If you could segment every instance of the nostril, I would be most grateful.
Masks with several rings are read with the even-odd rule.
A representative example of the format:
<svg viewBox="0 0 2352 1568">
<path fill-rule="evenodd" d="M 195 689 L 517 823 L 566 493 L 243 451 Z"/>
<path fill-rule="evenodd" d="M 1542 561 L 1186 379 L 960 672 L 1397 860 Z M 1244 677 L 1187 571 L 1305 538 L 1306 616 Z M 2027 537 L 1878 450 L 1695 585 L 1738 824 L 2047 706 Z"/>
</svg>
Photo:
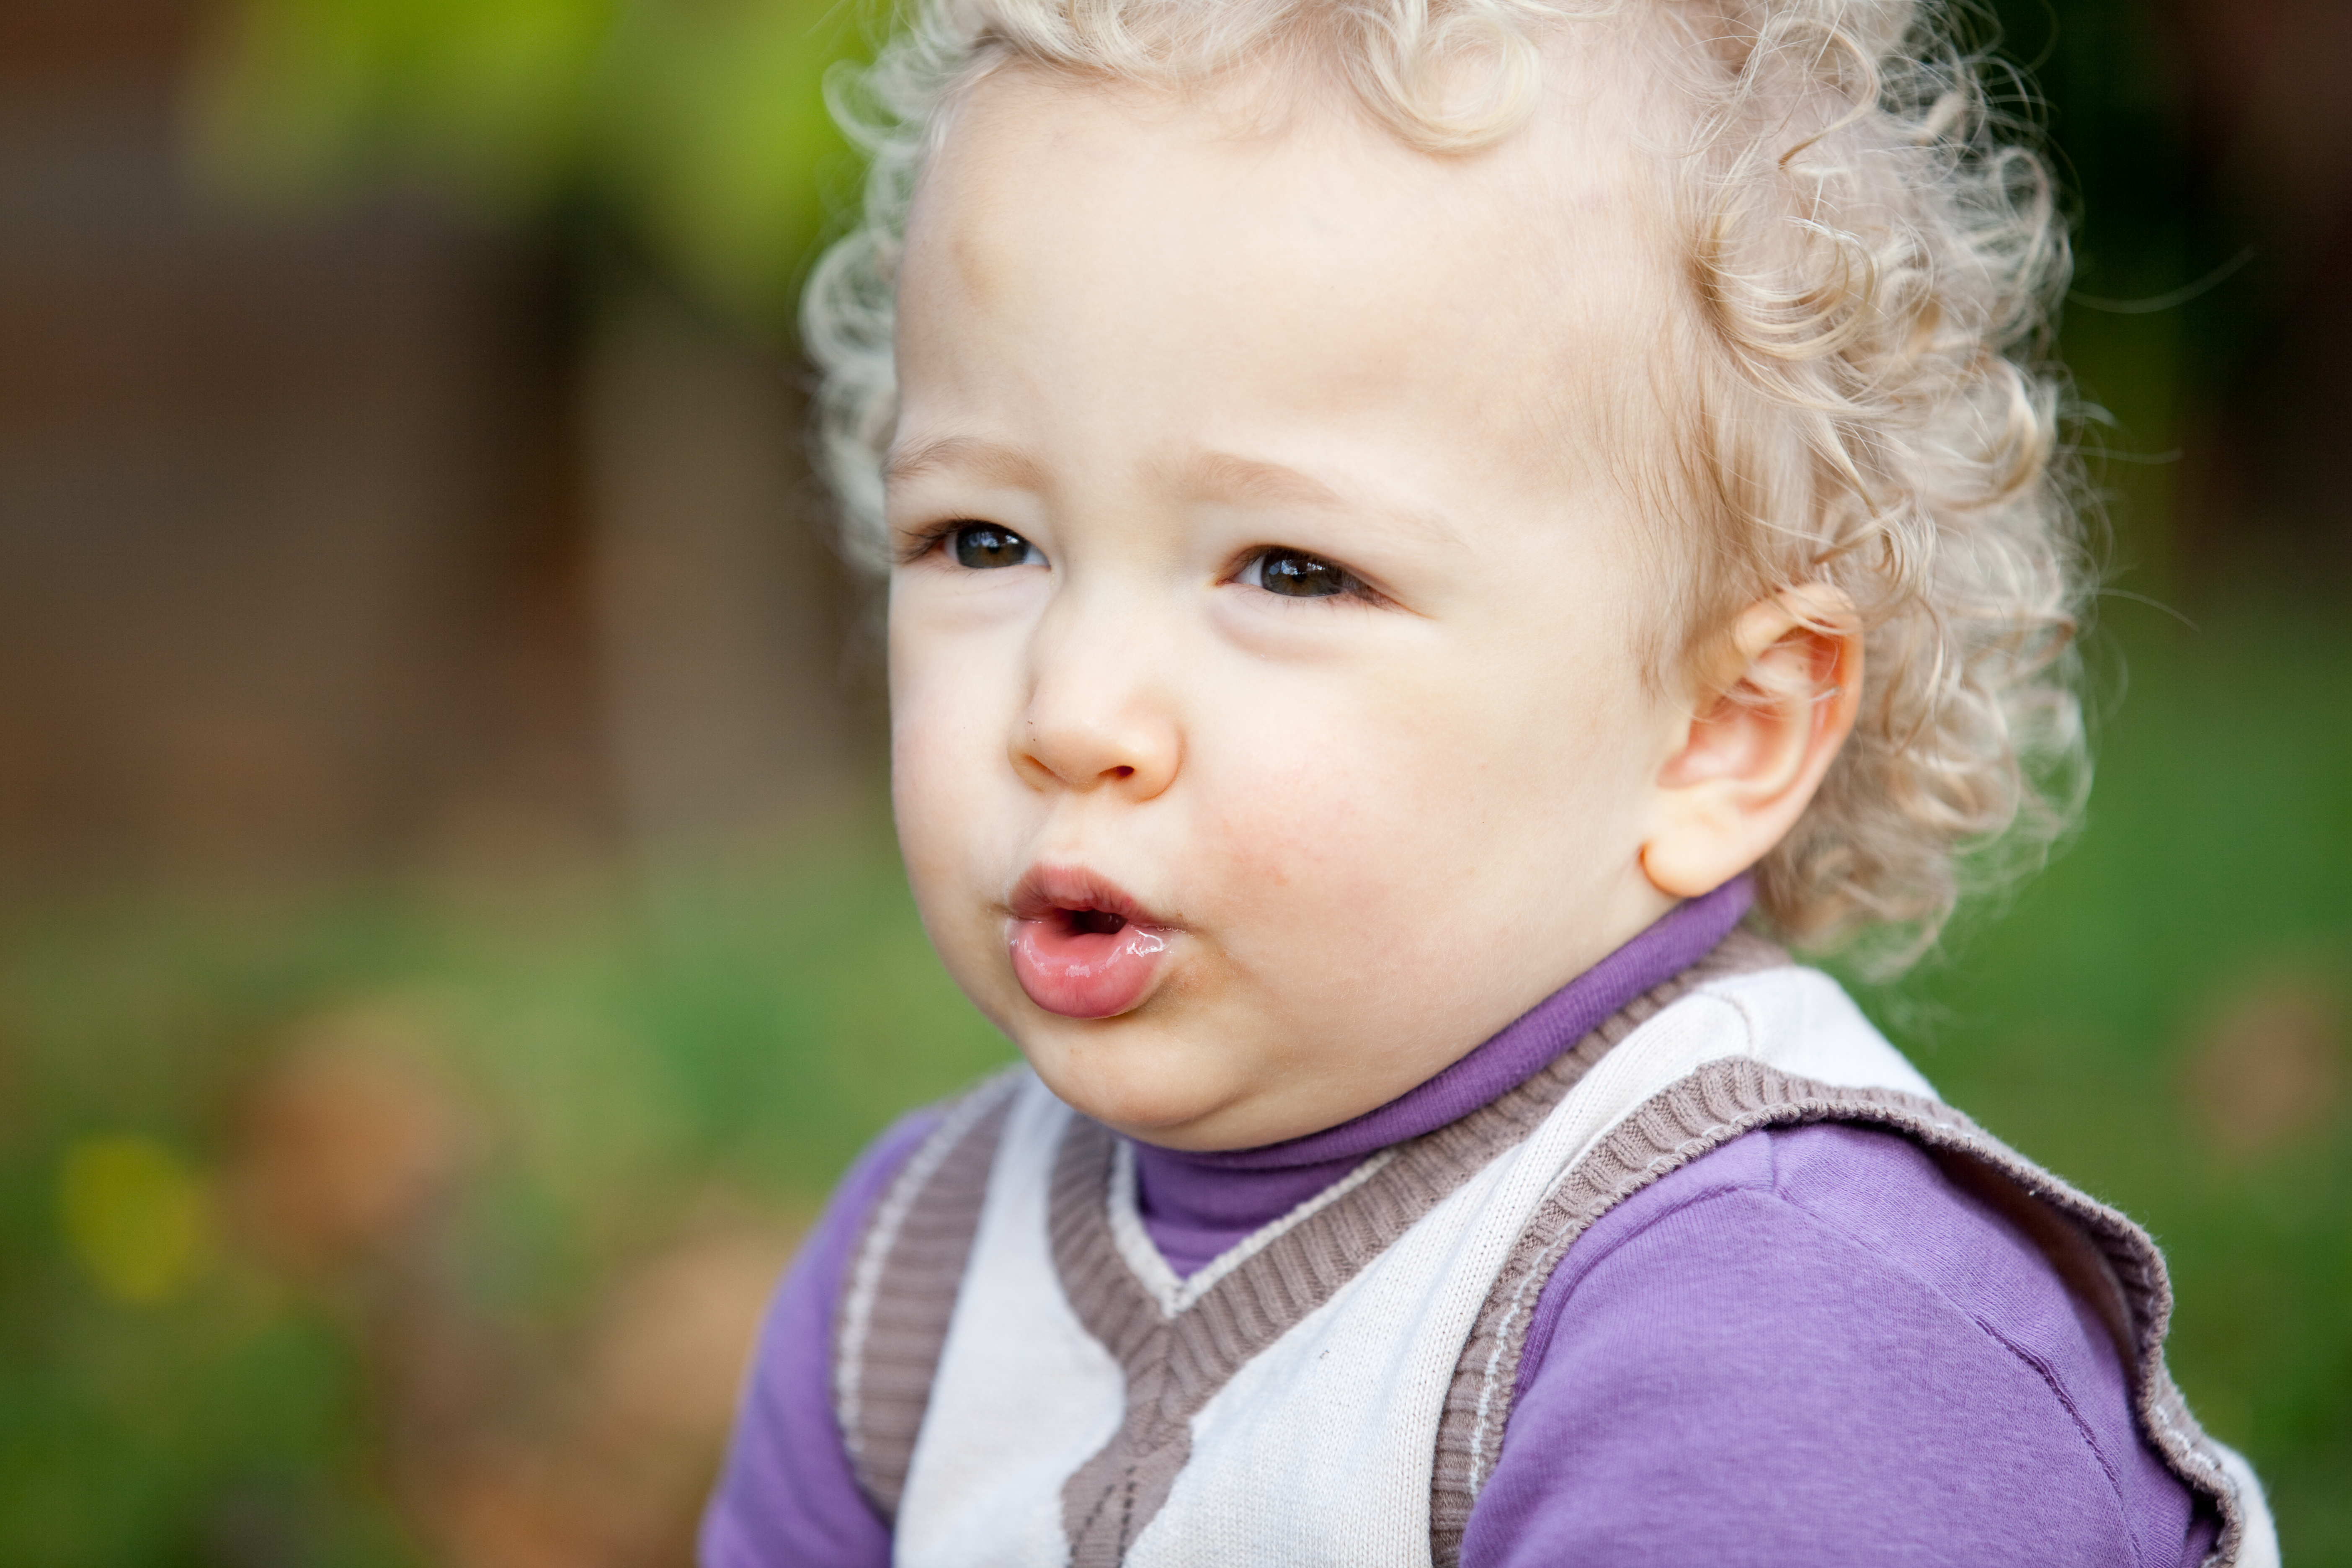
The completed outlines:
<svg viewBox="0 0 2352 1568">
<path fill-rule="evenodd" d="M 1136 770 L 1130 765 L 1119 765 L 1108 771 L 1113 778 L 1120 780 L 1124 780 L 1132 776 Z"/>
</svg>

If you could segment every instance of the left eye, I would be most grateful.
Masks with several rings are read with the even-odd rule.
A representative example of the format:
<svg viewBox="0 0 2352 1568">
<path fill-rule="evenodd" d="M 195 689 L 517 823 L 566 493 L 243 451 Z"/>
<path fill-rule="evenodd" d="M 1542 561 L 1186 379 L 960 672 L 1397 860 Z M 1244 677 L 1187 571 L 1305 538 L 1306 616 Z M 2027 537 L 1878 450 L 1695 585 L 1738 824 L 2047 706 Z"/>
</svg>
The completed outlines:
<svg viewBox="0 0 2352 1568">
<path fill-rule="evenodd" d="M 1244 579 L 1278 595 L 1306 598 L 1338 596 L 1358 586 L 1353 576 L 1333 563 L 1291 549 L 1275 547 L 1256 556 L 1244 574 Z"/>
<path fill-rule="evenodd" d="M 1034 549 L 1025 538 L 1002 526 L 983 523 L 967 523 L 955 528 L 950 541 L 957 563 L 967 568 L 984 570 L 1024 565 L 1037 557 Z"/>
</svg>

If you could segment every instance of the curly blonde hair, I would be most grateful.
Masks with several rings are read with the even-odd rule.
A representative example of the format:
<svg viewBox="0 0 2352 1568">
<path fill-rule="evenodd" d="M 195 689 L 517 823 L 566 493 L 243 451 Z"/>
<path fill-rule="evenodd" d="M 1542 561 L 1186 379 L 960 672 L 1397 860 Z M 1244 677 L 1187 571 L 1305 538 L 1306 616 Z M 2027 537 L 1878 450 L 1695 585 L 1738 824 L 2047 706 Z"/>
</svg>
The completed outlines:
<svg viewBox="0 0 2352 1568">
<path fill-rule="evenodd" d="M 959 92 L 1003 63 L 1181 88 L 1285 55 L 1333 70 L 1360 106 L 1407 142 L 1438 156 L 1489 146 L 1529 118 L 1544 88 L 1546 34 L 1612 16 L 1650 24 L 1662 78 L 1688 105 L 1687 136 L 1653 153 L 1668 163 L 1693 308 L 1658 360 L 1673 369 L 1659 395 L 1677 434 L 1661 470 L 1640 477 L 1675 611 L 1654 662 L 1697 658 L 1740 606 L 1799 582 L 1835 584 L 1863 616 L 1865 674 L 1856 726 L 1797 828 L 1756 868 L 1759 911 L 1782 937 L 1813 948 L 1863 937 L 1864 966 L 1891 973 L 1930 947 L 1961 895 L 2032 865 L 2076 816 L 2089 772 L 2071 643 L 2089 576 L 2081 541 L 2076 468 L 2057 437 L 2063 382 L 2046 354 L 2050 312 L 2071 267 L 2044 163 L 1990 111 L 1982 62 L 1958 46 L 1941 9 L 1914 0 L 919 0 L 871 68 L 833 82 L 835 117 L 871 157 L 860 223 L 821 258 L 804 296 L 803 341 L 821 369 L 820 440 L 854 558 L 878 568 L 886 558 L 880 462 L 896 418 L 893 282 L 915 182 Z"/>
</svg>

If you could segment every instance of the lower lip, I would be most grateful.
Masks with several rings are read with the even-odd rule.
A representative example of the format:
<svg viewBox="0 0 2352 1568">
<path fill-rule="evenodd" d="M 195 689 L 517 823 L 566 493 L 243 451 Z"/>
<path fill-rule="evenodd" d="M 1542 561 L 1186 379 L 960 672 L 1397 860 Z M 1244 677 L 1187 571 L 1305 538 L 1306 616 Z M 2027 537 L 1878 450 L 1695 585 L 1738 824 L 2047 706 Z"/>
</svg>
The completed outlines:
<svg viewBox="0 0 2352 1568">
<path fill-rule="evenodd" d="M 1027 997 L 1043 1009 L 1066 1017 L 1097 1018 L 1118 1016 L 1138 1005 L 1153 981 L 1169 945 L 1166 937 L 1129 923 L 1112 932 L 1072 931 L 1057 917 L 1015 921 L 1010 943 L 1013 971 Z"/>
</svg>

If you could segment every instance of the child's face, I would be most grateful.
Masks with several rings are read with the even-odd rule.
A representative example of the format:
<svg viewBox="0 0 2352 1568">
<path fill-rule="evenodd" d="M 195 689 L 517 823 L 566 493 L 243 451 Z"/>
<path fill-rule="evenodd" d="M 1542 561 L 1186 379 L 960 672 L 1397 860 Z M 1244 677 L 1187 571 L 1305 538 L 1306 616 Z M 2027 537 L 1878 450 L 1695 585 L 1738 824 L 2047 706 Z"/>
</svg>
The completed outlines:
<svg viewBox="0 0 2352 1568">
<path fill-rule="evenodd" d="M 1674 266 L 1646 184 L 1604 92 L 1471 158 L 1430 158 L 1339 110 L 1301 110 L 1283 130 L 1255 132 L 1215 107 L 1010 74 L 984 81 L 961 109 L 913 212 L 897 317 L 902 409 L 889 480 L 895 795 L 905 857 L 929 931 L 957 978 L 1066 1100 L 1119 1129 L 1181 1148 L 1252 1146 L 1337 1124 L 1427 1079 L 1669 908 L 1641 869 L 1661 772 L 1689 730 L 1684 697 L 1646 689 L 1639 649 L 1664 610 L 1605 428 L 1656 440 L 1643 360 L 1669 317 Z"/>
</svg>

